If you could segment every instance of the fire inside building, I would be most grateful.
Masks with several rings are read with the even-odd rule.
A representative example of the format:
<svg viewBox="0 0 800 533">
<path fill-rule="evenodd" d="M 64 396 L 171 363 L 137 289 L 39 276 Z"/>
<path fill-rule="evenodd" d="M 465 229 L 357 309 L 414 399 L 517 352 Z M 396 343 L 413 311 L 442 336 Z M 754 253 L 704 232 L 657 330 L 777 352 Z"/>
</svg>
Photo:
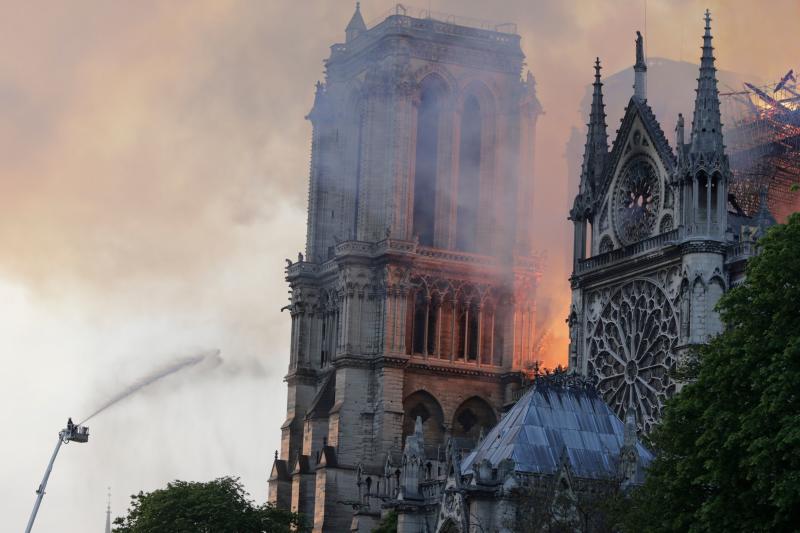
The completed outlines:
<svg viewBox="0 0 800 533">
<path fill-rule="evenodd" d="M 741 90 L 722 92 L 723 113 L 727 121 L 725 139 L 733 173 L 731 191 L 736 197 L 739 207 L 749 216 L 757 215 L 764 196 L 769 210 L 778 222 L 784 222 L 789 214 L 800 210 L 800 193 L 796 190 L 800 179 L 800 92 L 795 71 L 790 69 L 781 79 L 770 85 L 758 87 L 746 82 Z"/>
<path fill-rule="evenodd" d="M 287 414 L 269 480 L 269 501 L 303 514 L 314 532 L 370 531 L 390 513 L 397 517 L 397 532 L 519 531 L 519 520 L 554 520 L 592 531 L 591 500 L 613 484 L 617 489 L 641 483 L 653 455 L 638 439 L 658 421 L 663 402 L 680 387 L 670 376 L 682 354 L 722 328 L 714 306 L 723 292 L 743 279 L 746 260 L 756 252 L 752 240 L 774 221 L 765 202 L 738 201 L 741 182 L 790 187 L 789 154 L 796 154 L 796 101 L 785 95 L 797 90 L 790 76 L 770 94 L 730 95 L 748 99 L 757 109 L 730 129 L 739 132 L 771 127 L 785 136 L 745 136 L 728 151 L 739 166 L 733 169 L 723 139 L 720 97 L 713 54 L 710 13 L 706 12 L 697 90 L 687 140 L 681 115 L 672 148 L 647 101 L 647 66 L 641 34 L 635 41 L 635 84 L 614 142 L 609 147 L 599 59 L 596 63 L 591 107 L 578 193 L 568 214 L 575 230 L 568 370 L 542 375 L 536 372 L 536 288 L 541 276 L 528 216 L 532 204 L 535 131 L 541 107 L 513 24 L 491 24 L 430 13 L 411 13 L 401 4 L 368 28 L 358 6 L 345 30 L 345 41 L 333 45 L 308 118 L 313 126 L 306 249 L 285 271 L 291 290 L 291 330 Z"/>
</svg>

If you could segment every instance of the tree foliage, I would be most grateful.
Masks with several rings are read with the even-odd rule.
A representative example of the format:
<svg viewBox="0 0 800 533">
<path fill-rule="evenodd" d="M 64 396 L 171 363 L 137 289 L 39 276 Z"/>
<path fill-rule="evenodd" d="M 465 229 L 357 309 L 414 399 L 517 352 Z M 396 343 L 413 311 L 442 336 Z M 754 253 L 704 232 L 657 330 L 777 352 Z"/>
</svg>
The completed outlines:
<svg viewBox="0 0 800 533">
<path fill-rule="evenodd" d="M 517 489 L 511 497 L 515 504 L 515 515 L 505 526 L 516 533 L 572 533 L 578 531 L 585 533 L 613 533 L 620 513 L 620 507 L 626 500 L 621 480 L 616 478 L 585 480 L 573 480 L 573 484 L 564 484 L 556 476 L 546 481 Z"/>
<path fill-rule="evenodd" d="M 623 521 L 626 531 L 794 531 L 800 523 L 800 213 L 791 216 L 787 224 L 773 227 L 760 242 L 760 255 L 748 262 L 746 283 L 725 293 L 718 306 L 726 330 L 697 351 L 697 364 L 692 367 L 693 378 L 665 407 L 663 420 L 652 437 L 659 456 L 651 466 L 646 484 L 634 493 L 629 511 Z"/>
<path fill-rule="evenodd" d="M 372 531 L 371 533 L 396 533 L 398 525 L 398 515 L 395 510 L 391 510 L 386 514 Z"/>
<path fill-rule="evenodd" d="M 238 478 L 224 477 L 208 482 L 197 482 L 175 481 L 168 484 L 166 488 L 131 496 L 131 503 L 127 516 L 115 519 L 113 533 L 287 533 L 291 531 L 303 531 L 301 519 L 297 514 L 275 508 L 269 504 L 257 505 L 250 501 Z"/>
</svg>

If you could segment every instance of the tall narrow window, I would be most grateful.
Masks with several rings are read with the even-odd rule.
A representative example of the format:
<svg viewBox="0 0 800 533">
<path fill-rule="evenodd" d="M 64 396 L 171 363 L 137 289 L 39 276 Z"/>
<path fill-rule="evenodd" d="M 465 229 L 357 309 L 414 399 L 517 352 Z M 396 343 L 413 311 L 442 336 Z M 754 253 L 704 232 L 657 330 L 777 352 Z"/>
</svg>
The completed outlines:
<svg viewBox="0 0 800 533">
<path fill-rule="evenodd" d="M 321 342 L 320 367 L 325 367 L 327 363 L 328 359 L 328 352 L 327 347 L 328 341 L 326 328 L 327 316 L 324 316 L 322 321 Z"/>
<path fill-rule="evenodd" d="M 412 354 L 423 354 L 425 347 L 425 336 L 427 324 L 428 304 L 424 295 L 420 291 L 416 293 L 414 309 L 412 330 Z"/>
<path fill-rule="evenodd" d="M 710 202 L 711 212 L 710 217 L 713 222 L 718 222 L 717 195 L 718 197 L 717 189 L 719 185 L 718 175 L 716 174 L 711 177 L 711 186 L 708 192 L 711 196 L 710 197 Z"/>
<path fill-rule="evenodd" d="M 703 227 L 705 228 L 707 208 L 708 182 L 707 176 L 704 174 L 699 174 L 696 179 L 698 180 L 697 218 L 697 222 Z"/>
<path fill-rule="evenodd" d="M 493 339 L 493 363 L 498 366 L 503 366 L 503 357 L 505 348 L 505 333 L 509 312 L 508 310 L 509 306 L 507 301 L 501 300 L 497 305 L 495 310 Z"/>
<path fill-rule="evenodd" d="M 438 298 L 432 298 L 429 303 L 428 308 L 427 328 L 426 339 L 426 354 L 431 355 L 436 354 L 438 333 L 437 330 L 437 321 L 439 314 L 440 303 Z"/>
<path fill-rule="evenodd" d="M 430 75 L 422 84 L 421 99 L 418 110 L 414 186 L 413 232 L 419 239 L 421 245 L 432 246 L 434 242 L 434 227 L 437 185 L 438 143 L 441 103 L 444 87 L 440 79 Z"/>
<path fill-rule="evenodd" d="M 478 343 L 479 337 L 479 311 L 476 305 L 469 305 L 468 318 L 466 324 L 467 359 L 470 361 L 477 361 L 479 349 Z"/>
<path fill-rule="evenodd" d="M 469 96 L 465 102 L 461 119 L 461 125 L 459 159 L 459 176 L 457 198 L 457 212 L 456 249 L 471 252 L 477 251 L 477 234 L 480 185 L 481 147 L 481 118 L 480 109 L 477 99 L 473 96 Z"/>
<path fill-rule="evenodd" d="M 466 324 L 468 312 L 468 308 L 466 304 L 458 302 L 455 310 L 457 319 L 454 324 L 455 329 L 454 333 L 456 342 L 455 343 L 455 347 L 454 360 L 465 359 L 466 335 Z"/>
</svg>

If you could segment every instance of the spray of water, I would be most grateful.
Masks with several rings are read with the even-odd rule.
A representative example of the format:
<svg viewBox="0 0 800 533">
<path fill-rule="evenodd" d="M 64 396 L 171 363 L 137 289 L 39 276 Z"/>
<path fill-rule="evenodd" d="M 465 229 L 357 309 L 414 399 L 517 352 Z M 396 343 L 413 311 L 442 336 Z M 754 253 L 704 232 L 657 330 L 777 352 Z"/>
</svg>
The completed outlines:
<svg viewBox="0 0 800 533">
<path fill-rule="evenodd" d="M 212 351 L 181 359 L 165 367 L 156 370 L 142 377 L 111 398 L 92 413 L 78 425 L 83 425 L 89 420 L 95 416 L 144 388 L 149 386 L 171 375 L 208 360 L 216 363 L 220 363 L 219 350 Z"/>
</svg>

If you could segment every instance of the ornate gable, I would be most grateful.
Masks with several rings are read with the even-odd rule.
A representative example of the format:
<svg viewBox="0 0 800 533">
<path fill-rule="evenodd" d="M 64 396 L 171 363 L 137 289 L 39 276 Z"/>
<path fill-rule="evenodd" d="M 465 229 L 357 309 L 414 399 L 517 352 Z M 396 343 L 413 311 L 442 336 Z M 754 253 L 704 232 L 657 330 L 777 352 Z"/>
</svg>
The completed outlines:
<svg viewBox="0 0 800 533">
<path fill-rule="evenodd" d="M 677 159 L 661 127 L 650 106 L 631 97 L 613 144 L 602 180 L 601 192 L 605 193 L 620 163 L 629 152 L 631 138 L 633 134 L 634 125 L 638 120 L 648 143 L 652 143 L 655 152 L 663 163 L 668 172 L 673 172 L 677 165 Z"/>
<path fill-rule="evenodd" d="M 677 160 L 663 132 L 650 107 L 644 102 L 631 98 L 609 157 L 597 197 L 595 224 L 593 228 L 593 255 L 603 253 L 673 229 L 674 225 L 674 195 L 670 182 Z"/>
</svg>

